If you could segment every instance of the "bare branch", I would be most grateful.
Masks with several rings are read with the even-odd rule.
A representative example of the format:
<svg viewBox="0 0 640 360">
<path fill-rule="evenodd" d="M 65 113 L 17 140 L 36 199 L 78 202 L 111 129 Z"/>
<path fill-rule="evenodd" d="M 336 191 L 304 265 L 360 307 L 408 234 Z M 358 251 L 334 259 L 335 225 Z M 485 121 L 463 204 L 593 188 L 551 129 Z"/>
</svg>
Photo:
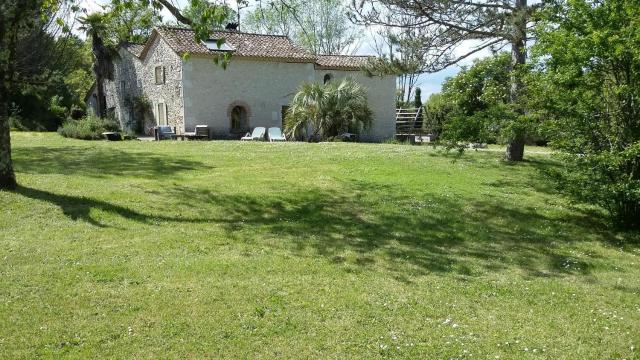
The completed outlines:
<svg viewBox="0 0 640 360">
<path fill-rule="evenodd" d="M 191 25 L 193 24 L 192 20 L 186 17 L 182 14 L 180 9 L 175 6 L 170 2 L 166 0 L 155 0 L 153 1 L 159 4 L 160 4 L 166 8 L 176 19 L 179 22 L 186 25 Z"/>
</svg>

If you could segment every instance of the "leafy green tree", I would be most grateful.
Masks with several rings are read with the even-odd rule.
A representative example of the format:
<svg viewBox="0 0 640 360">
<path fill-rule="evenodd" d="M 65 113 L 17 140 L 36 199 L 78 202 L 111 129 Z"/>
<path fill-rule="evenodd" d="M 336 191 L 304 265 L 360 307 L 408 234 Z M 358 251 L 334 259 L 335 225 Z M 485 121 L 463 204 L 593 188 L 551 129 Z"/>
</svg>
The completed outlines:
<svg viewBox="0 0 640 360">
<path fill-rule="evenodd" d="M 67 87 L 73 96 L 73 103 L 80 106 L 80 105 L 84 104 L 84 99 L 90 89 L 94 79 L 91 68 L 92 68 L 92 55 L 90 43 L 82 41 L 76 37 L 75 37 L 69 41 L 73 41 L 73 45 L 67 47 L 67 54 L 74 62 L 74 66 L 64 73 L 64 82 Z"/>
<path fill-rule="evenodd" d="M 183 10 L 183 14 L 194 22 L 197 23 L 204 24 L 209 27 L 210 30 L 222 30 L 226 27 L 222 19 L 226 19 L 230 20 L 237 19 L 238 13 L 226 4 L 218 4 L 205 1 L 196 3 L 192 6 L 188 6 Z"/>
<path fill-rule="evenodd" d="M 423 127 L 427 133 L 432 134 L 439 138 L 442 134 L 445 123 L 450 119 L 451 119 L 456 109 L 455 105 L 445 98 L 442 93 L 433 93 L 427 100 L 424 106 Z"/>
<path fill-rule="evenodd" d="M 510 58 L 509 54 L 504 52 L 496 55 L 475 61 L 470 67 L 463 67 L 459 73 L 452 77 L 447 79 L 443 84 L 443 92 L 447 98 L 454 102 L 465 115 L 472 115 L 475 113 L 486 109 L 497 103 L 509 104 L 510 78 Z"/>
<path fill-rule="evenodd" d="M 292 0 L 274 0 L 267 5 L 258 0 L 258 5 L 252 12 L 247 15 L 244 28 L 256 32 L 285 35 L 290 37 L 301 46 L 316 54 L 342 54 L 354 51 L 360 37 L 359 33 L 350 22 L 345 8 L 341 0 L 318 0 L 314 1 Z"/>
<path fill-rule="evenodd" d="M 111 78 L 113 70 L 112 59 L 114 55 L 114 50 L 108 47 L 105 43 L 105 38 L 107 34 L 107 28 L 106 23 L 107 15 L 100 13 L 93 13 L 79 19 L 82 25 L 81 30 L 83 30 L 91 40 L 92 46 L 92 52 L 94 60 L 92 69 L 96 77 L 97 113 L 99 117 L 106 117 L 106 99 L 104 85 L 105 79 Z"/>
<path fill-rule="evenodd" d="M 50 4 L 35 0 L 5 0 L 0 3 L 0 189 L 11 189 L 17 186 L 11 156 L 9 121 L 9 96 L 21 79 L 16 69 L 18 41 L 21 33 L 34 28 L 43 8 L 47 10 Z"/>
<path fill-rule="evenodd" d="M 469 67 L 465 67 L 457 74 L 444 82 L 441 98 L 434 98 L 435 103 L 428 105 L 427 113 L 435 110 L 439 117 L 443 132 L 443 138 L 454 144 L 461 142 L 488 142 L 509 141 L 516 133 L 523 134 L 531 133 L 533 129 L 531 117 L 514 110 L 514 106 L 526 107 L 526 105 L 511 102 L 510 95 L 511 69 L 509 53 L 500 53 L 493 56 L 476 61 Z M 527 97 L 521 96 L 518 101 L 523 102 Z"/>
<path fill-rule="evenodd" d="M 547 119 L 544 126 L 553 146 L 566 154 L 567 168 L 562 179 L 568 190 L 607 209 L 618 223 L 631 228 L 640 228 L 640 30 L 640 7 L 636 0 L 558 0 L 538 28 L 538 41 L 535 47 L 536 62 L 541 72 L 540 80 L 535 87 L 537 104 L 541 116 Z"/>
<path fill-rule="evenodd" d="M 420 41 L 423 47 L 427 65 L 424 72 L 435 72 L 455 64 L 485 49 L 500 49 L 507 45 L 511 46 L 511 68 L 517 71 L 511 72 L 510 101 L 514 105 L 512 110 L 524 115 L 524 110 L 518 106 L 519 99 L 524 89 L 524 84 L 518 70 L 526 64 L 526 50 L 527 32 L 536 18 L 535 13 L 540 4 L 530 6 L 526 0 L 439 0 L 417 1 L 389 0 L 364 0 L 352 3 L 353 20 L 363 24 L 422 29 Z M 524 134 L 519 133 L 520 126 L 511 126 L 511 136 L 507 142 L 506 159 L 512 161 L 522 161 L 524 152 Z M 458 52 L 464 44 L 469 44 L 470 39 L 476 44 L 469 51 Z M 412 23 L 406 24 L 407 16 L 413 19 Z"/>
<path fill-rule="evenodd" d="M 416 88 L 414 95 L 414 99 L 413 104 L 415 108 L 420 108 L 422 107 L 421 90 L 420 88 Z"/>
<path fill-rule="evenodd" d="M 348 132 L 357 133 L 371 126 L 373 114 L 368 105 L 366 91 L 362 86 L 348 78 L 338 82 L 329 82 L 325 84 L 313 83 L 306 83 L 302 85 L 294 97 L 285 118 L 285 133 L 291 138 L 303 137 L 308 140 L 324 140 Z"/>
<path fill-rule="evenodd" d="M 58 83 L 64 85 L 78 83 L 83 76 L 76 72 L 71 79 L 61 79 L 60 72 L 37 66 L 22 67 L 24 55 L 21 51 L 20 44 L 26 44 L 23 48 L 27 55 L 48 56 L 55 54 L 54 58 L 65 60 L 71 57 L 64 52 L 54 53 L 38 48 L 34 42 L 24 41 L 25 33 L 32 34 L 35 28 L 41 31 L 35 38 L 46 37 L 57 39 L 53 42 L 58 45 L 66 43 L 58 40 L 61 34 L 69 34 L 76 17 L 67 11 L 78 13 L 79 9 L 72 0 L 3 0 L 0 4 L 0 189 L 15 188 L 16 183 L 11 156 L 9 117 L 11 94 L 24 93 L 24 89 L 37 89 L 37 85 L 44 79 L 48 80 L 58 78 Z M 126 9 L 133 9 L 136 5 L 151 11 L 159 11 L 164 8 L 174 15 L 178 22 L 191 27 L 196 32 L 196 38 L 202 40 L 208 37 L 211 23 L 199 20 L 195 21 L 184 16 L 172 0 L 111 0 L 111 6 L 122 6 Z M 92 49 L 94 54 L 102 60 L 93 67 L 103 76 L 109 74 L 108 62 L 102 61 L 108 51 L 104 36 L 106 32 L 104 19 L 99 19 L 99 15 L 87 15 L 83 20 L 85 29 L 92 38 Z M 41 96 L 43 92 L 38 92 L 38 96 L 32 99 L 40 104 L 45 104 L 47 110 L 59 116 L 66 96 L 51 97 Z M 206 0 L 189 0 L 188 4 L 194 8 Z M 215 19 L 221 23 L 226 20 L 224 16 L 220 16 Z M 58 24 L 56 30 L 46 24 Z M 73 73 L 74 68 L 70 68 L 65 74 Z M 104 99 L 100 98 L 104 110 Z M 99 35 L 94 38 L 92 34 Z M 19 113 L 19 109 L 13 113 Z M 224 58 L 223 63 L 228 60 Z"/>
<path fill-rule="evenodd" d="M 103 20 L 106 26 L 104 38 L 107 43 L 119 44 L 127 42 L 136 43 L 144 43 L 151 34 L 153 27 L 161 24 L 162 20 L 157 8 L 150 6 L 143 1 L 125 1 L 123 2 L 115 0 L 110 5 L 105 7 L 107 16 Z"/>
</svg>

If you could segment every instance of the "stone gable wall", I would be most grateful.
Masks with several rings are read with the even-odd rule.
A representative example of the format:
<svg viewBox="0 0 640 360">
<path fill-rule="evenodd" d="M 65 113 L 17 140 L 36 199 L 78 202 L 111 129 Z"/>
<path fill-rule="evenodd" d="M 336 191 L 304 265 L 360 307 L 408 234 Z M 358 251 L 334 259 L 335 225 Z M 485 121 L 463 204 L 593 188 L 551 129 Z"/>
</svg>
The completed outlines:
<svg viewBox="0 0 640 360">
<path fill-rule="evenodd" d="M 149 133 L 151 127 L 158 123 L 158 104 L 164 103 L 166 107 L 168 125 L 175 126 L 178 133 L 184 132 L 184 111 L 182 91 L 182 59 L 169 46 L 163 39 L 157 37 L 152 44 L 146 57 L 142 61 L 125 49 L 119 49 L 119 58 L 114 61 L 114 81 L 105 81 L 105 86 L 107 101 L 107 108 L 113 108 L 116 116 L 125 130 L 133 130 L 137 121 L 141 121 L 133 108 L 133 98 L 143 96 L 148 100 L 150 108 L 146 117 L 144 133 Z M 165 80 L 164 84 L 156 84 L 155 77 L 155 70 L 156 66 L 164 67 Z M 122 87 L 122 82 L 124 82 L 124 93 Z"/>
</svg>

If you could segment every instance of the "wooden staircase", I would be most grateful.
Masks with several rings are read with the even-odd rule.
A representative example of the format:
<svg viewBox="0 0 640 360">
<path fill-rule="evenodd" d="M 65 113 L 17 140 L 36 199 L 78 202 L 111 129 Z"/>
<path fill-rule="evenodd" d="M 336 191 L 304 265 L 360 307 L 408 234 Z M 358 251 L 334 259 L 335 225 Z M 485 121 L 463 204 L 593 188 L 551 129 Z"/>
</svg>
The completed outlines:
<svg viewBox="0 0 640 360">
<path fill-rule="evenodd" d="M 402 141 L 408 141 L 412 143 L 423 141 L 422 116 L 422 108 L 409 108 L 405 109 L 399 107 L 396 111 L 396 139 Z"/>
</svg>

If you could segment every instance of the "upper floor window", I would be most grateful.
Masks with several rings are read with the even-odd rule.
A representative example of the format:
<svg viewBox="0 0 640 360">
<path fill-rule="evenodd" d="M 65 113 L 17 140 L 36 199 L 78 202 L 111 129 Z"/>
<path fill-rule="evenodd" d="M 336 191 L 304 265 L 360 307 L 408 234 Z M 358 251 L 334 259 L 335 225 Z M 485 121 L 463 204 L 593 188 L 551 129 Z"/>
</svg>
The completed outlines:
<svg viewBox="0 0 640 360">
<path fill-rule="evenodd" d="M 163 66 L 156 66 L 155 69 L 155 83 L 158 84 L 164 84 L 165 82 L 165 71 Z"/>
</svg>

